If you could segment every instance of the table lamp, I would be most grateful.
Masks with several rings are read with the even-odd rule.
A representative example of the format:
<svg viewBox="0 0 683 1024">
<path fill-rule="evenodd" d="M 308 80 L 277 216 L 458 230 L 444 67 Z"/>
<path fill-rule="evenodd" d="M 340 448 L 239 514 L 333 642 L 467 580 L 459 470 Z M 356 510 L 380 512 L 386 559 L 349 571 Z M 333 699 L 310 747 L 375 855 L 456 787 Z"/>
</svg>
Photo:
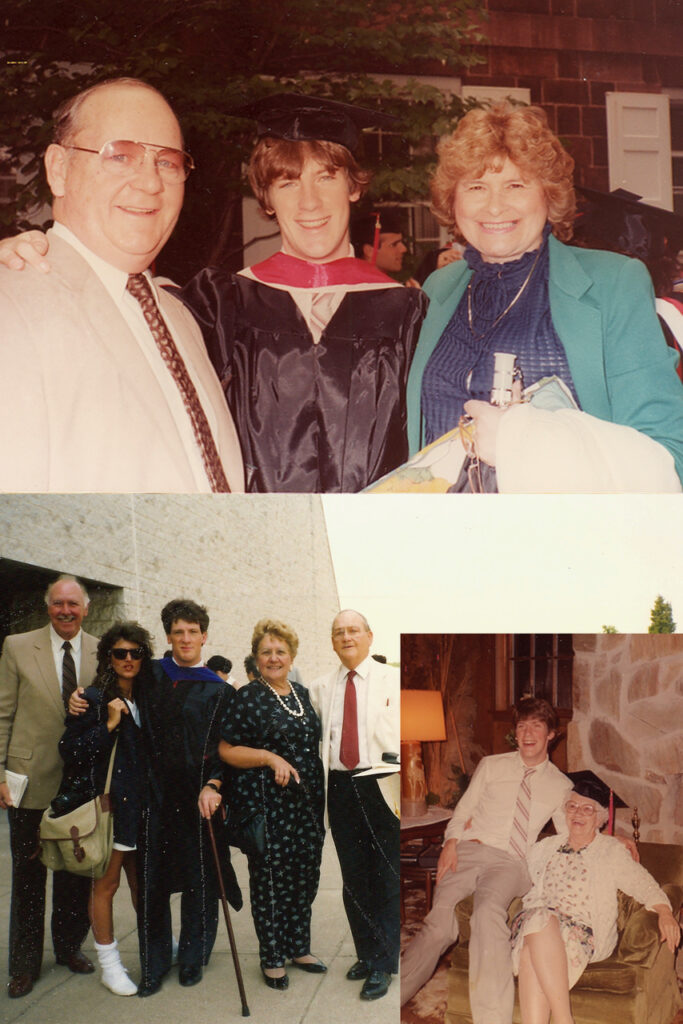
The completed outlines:
<svg viewBox="0 0 683 1024">
<path fill-rule="evenodd" d="M 426 801 L 427 789 L 422 758 L 421 743 L 428 741 L 442 741 L 446 739 L 446 734 L 441 691 L 401 689 L 401 807 L 402 817 L 418 817 L 426 813 L 427 805 Z"/>
</svg>

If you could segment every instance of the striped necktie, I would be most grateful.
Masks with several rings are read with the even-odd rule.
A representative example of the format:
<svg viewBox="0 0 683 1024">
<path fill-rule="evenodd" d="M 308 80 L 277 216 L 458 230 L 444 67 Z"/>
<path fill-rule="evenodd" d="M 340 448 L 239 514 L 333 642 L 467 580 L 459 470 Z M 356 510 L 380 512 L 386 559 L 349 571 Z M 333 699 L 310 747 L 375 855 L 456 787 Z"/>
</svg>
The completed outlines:
<svg viewBox="0 0 683 1024">
<path fill-rule="evenodd" d="M 355 768 L 359 761 L 358 722 L 357 715 L 357 695 L 354 680 L 356 670 L 350 670 L 347 677 L 344 699 L 343 720 L 339 754 L 341 763 L 349 769 Z"/>
<path fill-rule="evenodd" d="M 70 641 L 66 640 L 62 645 L 63 652 L 62 671 L 62 682 L 61 691 L 64 704 L 67 711 L 70 696 L 75 690 L 77 686 L 77 678 L 74 660 L 71 652 L 72 646 Z"/>
<path fill-rule="evenodd" d="M 310 319 L 309 327 L 315 344 L 318 344 L 339 303 L 339 297 L 335 293 L 328 290 L 314 292 L 312 296 Z"/>
<path fill-rule="evenodd" d="M 172 375 L 180 392 L 186 410 L 191 422 L 197 444 L 199 448 L 212 491 L 226 493 L 230 490 L 209 424 L 194 386 L 181 355 L 157 305 L 148 280 L 142 273 L 128 275 L 127 289 L 139 303 L 145 320 L 165 364 Z"/>
<path fill-rule="evenodd" d="M 509 843 L 508 852 L 521 859 L 526 858 L 531 796 L 530 785 L 530 778 L 537 769 L 533 767 L 524 769 L 524 775 L 519 787 Z"/>
</svg>

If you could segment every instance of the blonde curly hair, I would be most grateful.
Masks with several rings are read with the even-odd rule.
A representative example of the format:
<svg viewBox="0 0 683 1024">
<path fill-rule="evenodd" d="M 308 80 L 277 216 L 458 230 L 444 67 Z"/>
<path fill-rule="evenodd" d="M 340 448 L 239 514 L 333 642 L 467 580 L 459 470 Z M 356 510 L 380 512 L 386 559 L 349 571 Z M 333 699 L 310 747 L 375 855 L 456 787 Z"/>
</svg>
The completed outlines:
<svg viewBox="0 0 683 1024">
<path fill-rule="evenodd" d="M 439 161 L 431 183 L 432 209 L 439 222 L 452 230 L 456 237 L 462 240 L 454 215 L 454 203 L 457 184 L 464 178 L 478 178 L 488 170 L 500 170 L 507 156 L 526 177 L 541 182 L 548 208 L 548 218 L 555 236 L 562 241 L 568 241 L 572 235 L 576 203 L 572 177 L 574 161 L 549 127 L 545 112 L 538 106 L 515 107 L 505 100 L 486 109 L 473 109 L 461 119 L 452 135 L 442 138 L 437 147 Z"/>
<path fill-rule="evenodd" d="M 290 656 L 294 659 L 297 653 L 299 641 L 298 636 L 293 629 L 281 621 L 268 618 L 263 618 L 257 622 L 253 630 L 251 648 L 252 654 L 255 658 L 258 653 L 258 649 L 263 638 L 268 635 L 276 636 L 286 644 L 289 650 Z"/>
</svg>

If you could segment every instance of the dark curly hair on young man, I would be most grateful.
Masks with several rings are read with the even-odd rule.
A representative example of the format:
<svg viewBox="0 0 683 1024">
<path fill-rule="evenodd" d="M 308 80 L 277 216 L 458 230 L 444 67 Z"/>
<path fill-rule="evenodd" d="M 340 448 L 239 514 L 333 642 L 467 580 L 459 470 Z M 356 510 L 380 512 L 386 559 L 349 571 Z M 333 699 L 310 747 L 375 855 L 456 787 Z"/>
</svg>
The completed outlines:
<svg viewBox="0 0 683 1024">
<path fill-rule="evenodd" d="M 161 618 L 164 630 L 167 636 L 170 634 L 173 624 L 180 619 L 190 623 L 195 623 L 199 625 L 202 633 L 207 633 L 209 625 L 209 616 L 206 608 L 189 599 L 183 598 L 170 600 L 161 610 Z"/>
<path fill-rule="evenodd" d="M 519 700 L 513 708 L 513 724 L 515 728 L 520 721 L 528 719 L 538 719 L 544 722 L 547 726 L 549 732 L 557 732 L 558 726 L 558 717 L 554 708 L 544 699 L 532 697 L 526 697 Z"/>
</svg>

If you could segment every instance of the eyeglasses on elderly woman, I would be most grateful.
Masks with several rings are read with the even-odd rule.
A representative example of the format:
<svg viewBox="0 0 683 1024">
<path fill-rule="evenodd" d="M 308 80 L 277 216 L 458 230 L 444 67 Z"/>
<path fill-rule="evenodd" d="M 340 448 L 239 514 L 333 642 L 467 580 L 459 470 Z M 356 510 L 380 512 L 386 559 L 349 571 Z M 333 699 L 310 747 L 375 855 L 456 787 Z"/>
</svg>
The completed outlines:
<svg viewBox="0 0 683 1024">
<path fill-rule="evenodd" d="M 588 818 L 591 817 L 597 813 L 597 809 L 595 806 L 587 804 L 579 804 L 573 801 L 568 801 L 565 805 L 565 810 L 569 813 Z"/>
</svg>

